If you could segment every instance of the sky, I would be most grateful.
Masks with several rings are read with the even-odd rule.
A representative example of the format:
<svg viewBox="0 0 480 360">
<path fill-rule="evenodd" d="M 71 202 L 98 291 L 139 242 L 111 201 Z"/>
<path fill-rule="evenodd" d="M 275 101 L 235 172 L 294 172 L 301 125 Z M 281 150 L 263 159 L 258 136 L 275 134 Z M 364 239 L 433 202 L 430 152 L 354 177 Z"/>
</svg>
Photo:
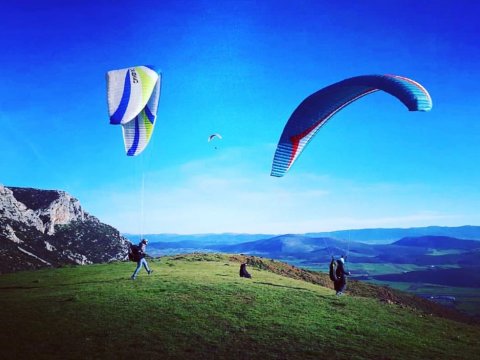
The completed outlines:
<svg viewBox="0 0 480 360">
<path fill-rule="evenodd" d="M 474 0 L 440 1 L 418 0 L 363 1 L 277 0 L 198 0 L 126 1 L 88 0 L 56 1 L 15 0 L 2 5 L 1 42 L 0 131 L 0 185 L 62 190 L 77 198 L 87 212 L 125 233 L 299 233 L 361 228 L 480 225 L 480 123 L 479 119 L 480 3 Z M 349 77 L 371 74 L 396 74 L 416 80 L 426 88 L 434 101 L 431 112 L 410 112 L 396 99 L 381 91 L 357 101 L 338 113 L 322 128 L 283 178 L 270 177 L 272 160 L 281 133 L 291 113 L 305 97 L 326 86 Z M 143 64 L 154 65 L 162 74 L 161 94 L 156 127 L 148 148 L 138 157 L 126 157 L 120 127 L 109 125 L 105 72 Z M 207 139 L 211 133 L 220 133 L 223 139 L 208 144 Z"/>
</svg>

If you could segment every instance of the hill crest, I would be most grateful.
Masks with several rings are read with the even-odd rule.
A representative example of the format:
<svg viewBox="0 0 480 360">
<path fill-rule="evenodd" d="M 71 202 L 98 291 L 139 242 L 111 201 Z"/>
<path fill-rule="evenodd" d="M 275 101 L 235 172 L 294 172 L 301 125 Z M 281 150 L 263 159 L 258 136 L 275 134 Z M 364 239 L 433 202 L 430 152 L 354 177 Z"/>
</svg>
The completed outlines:
<svg viewBox="0 0 480 360">
<path fill-rule="evenodd" d="M 350 282 L 351 293 L 339 298 L 329 288 L 289 277 L 309 275 L 284 263 L 239 255 L 190 254 L 149 260 L 154 273 L 150 275 L 142 274 L 135 281 L 128 280 L 134 264 L 122 262 L 7 274 L 0 277 L 0 315 L 4 324 L 0 336 L 8 346 L 3 350 L 7 358 L 37 358 L 41 343 L 41 354 L 50 359 L 79 358 L 128 358 L 132 357 L 178 359 L 214 358 L 219 359 L 317 359 L 321 358 L 340 359 L 415 359 L 424 358 L 447 359 L 472 359 L 480 350 L 478 340 L 480 332 L 478 325 L 465 323 L 458 319 L 439 316 L 430 308 L 421 309 L 418 305 L 389 299 L 389 291 L 382 300 L 371 292 L 361 295 L 354 294 L 354 283 Z M 240 261 L 250 261 L 251 279 L 239 278 L 238 273 Z M 82 326 L 71 326 L 80 319 Z"/>
</svg>

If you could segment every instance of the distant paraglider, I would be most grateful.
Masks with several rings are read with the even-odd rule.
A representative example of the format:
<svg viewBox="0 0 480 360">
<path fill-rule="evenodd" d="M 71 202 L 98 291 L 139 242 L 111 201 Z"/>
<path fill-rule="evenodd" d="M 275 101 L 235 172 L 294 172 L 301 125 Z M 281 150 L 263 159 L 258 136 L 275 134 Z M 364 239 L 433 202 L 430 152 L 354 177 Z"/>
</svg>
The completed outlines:
<svg viewBox="0 0 480 360">
<path fill-rule="evenodd" d="M 429 111 L 432 107 L 432 100 L 426 89 L 418 83 L 410 79 L 395 75 L 367 75 L 350 78 L 328 86 L 307 97 L 293 112 L 282 132 L 273 160 L 271 176 L 281 177 L 289 170 L 304 148 L 323 125 L 336 113 L 346 106 L 364 96 L 380 90 L 384 91 L 396 97 L 411 111 Z"/>
<path fill-rule="evenodd" d="M 214 141 L 215 138 L 220 139 L 221 141 L 222 137 L 220 134 L 216 133 L 213 133 L 215 134 L 211 134 L 208 138 L 207 140 L 210 144 L 210 142 Z M 217 149 L 216 145 L 215 148 L 216 149 Z"/>
<path fill-rule="evenodd" d="M 125 149 L 128 156 L 135 156 L 140 154 L 147 146 L 151 138 L 154 129 L 160 93 L 161 75 L 157 73 L 154 69 L 148 66 L 136 66 L 129 68 L 109 71 L 106 75 L 107 81 L 107 97 L 110 120 L 110 124 L 117 125 L 122 125 Z"/>
<path fill-rule="evenodd" d="M 216 133 L 215 134 L 211 134 L 208 138 L 208 142 L 210 142 L 215 138 L 222 139 L 222 136 L 220 134 Z"/>
</svg>

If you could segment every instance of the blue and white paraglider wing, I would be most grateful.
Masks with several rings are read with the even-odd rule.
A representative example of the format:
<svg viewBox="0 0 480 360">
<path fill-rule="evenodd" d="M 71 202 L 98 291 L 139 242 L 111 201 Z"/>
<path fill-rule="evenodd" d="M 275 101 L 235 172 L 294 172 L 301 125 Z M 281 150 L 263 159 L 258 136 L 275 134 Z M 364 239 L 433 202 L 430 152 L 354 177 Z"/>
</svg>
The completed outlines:
<svg viewBox="0 0 480 360">
<path fill-rule="evenodd" d="M 212 134 L 208 137 L 207 141 L 210 142 L 215 138 L 222 139 L 222 136 L 220 134 L 216 133 L 213 134 Z"/>
<path fill-rule="evenodd" d="M 397 98 L 411 111 L 429 111 L 432 107 L 432 100 L 426 89 L 418 83 L 410 79 L 395 75 L 368 75 L 350 78 L 328 86 L 307 97 L 293 112 L 283 130 L 274 156 L 271 173 L 272 176 L 281 177 L 289 170 L 304 148 L 323 125 L 336 113 L 353 102 L 367 95 L 380 90 L 388 93 Z"/>
<path fill-rule="evenodd" d="M 107 74 L 107 95 L 110 123 L 114 125 L 122 124 L 125 149 L 128 156 L 135 156 L 141 153 L 146 147 L 151 138 L 155 125 L 160 93 L 161 76 L 154 70 L 147 66 L 138 66 L 129 68 L 109 71 Z"/>
</svg>

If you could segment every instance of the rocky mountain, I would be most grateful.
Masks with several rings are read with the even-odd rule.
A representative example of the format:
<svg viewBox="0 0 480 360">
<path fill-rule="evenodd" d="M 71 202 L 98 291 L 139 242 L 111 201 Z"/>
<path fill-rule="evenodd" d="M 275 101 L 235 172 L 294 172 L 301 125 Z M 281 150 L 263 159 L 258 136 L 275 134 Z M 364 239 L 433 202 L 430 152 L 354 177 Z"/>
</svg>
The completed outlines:
<svg viewBox="0 0 480 360">
<path fill-rule="evenodd" d="M 128 241 L 114 228 L 101 222 L 95 217 L 84 211 L 79 201 L 64 191 L 48 190 L 42 190 L 29 188 L 7 187 L 0 185 L 0 273 L 10 272 L 71 264 L 91 264 L 123 259 L 127 251 Z"/>
</svg>

